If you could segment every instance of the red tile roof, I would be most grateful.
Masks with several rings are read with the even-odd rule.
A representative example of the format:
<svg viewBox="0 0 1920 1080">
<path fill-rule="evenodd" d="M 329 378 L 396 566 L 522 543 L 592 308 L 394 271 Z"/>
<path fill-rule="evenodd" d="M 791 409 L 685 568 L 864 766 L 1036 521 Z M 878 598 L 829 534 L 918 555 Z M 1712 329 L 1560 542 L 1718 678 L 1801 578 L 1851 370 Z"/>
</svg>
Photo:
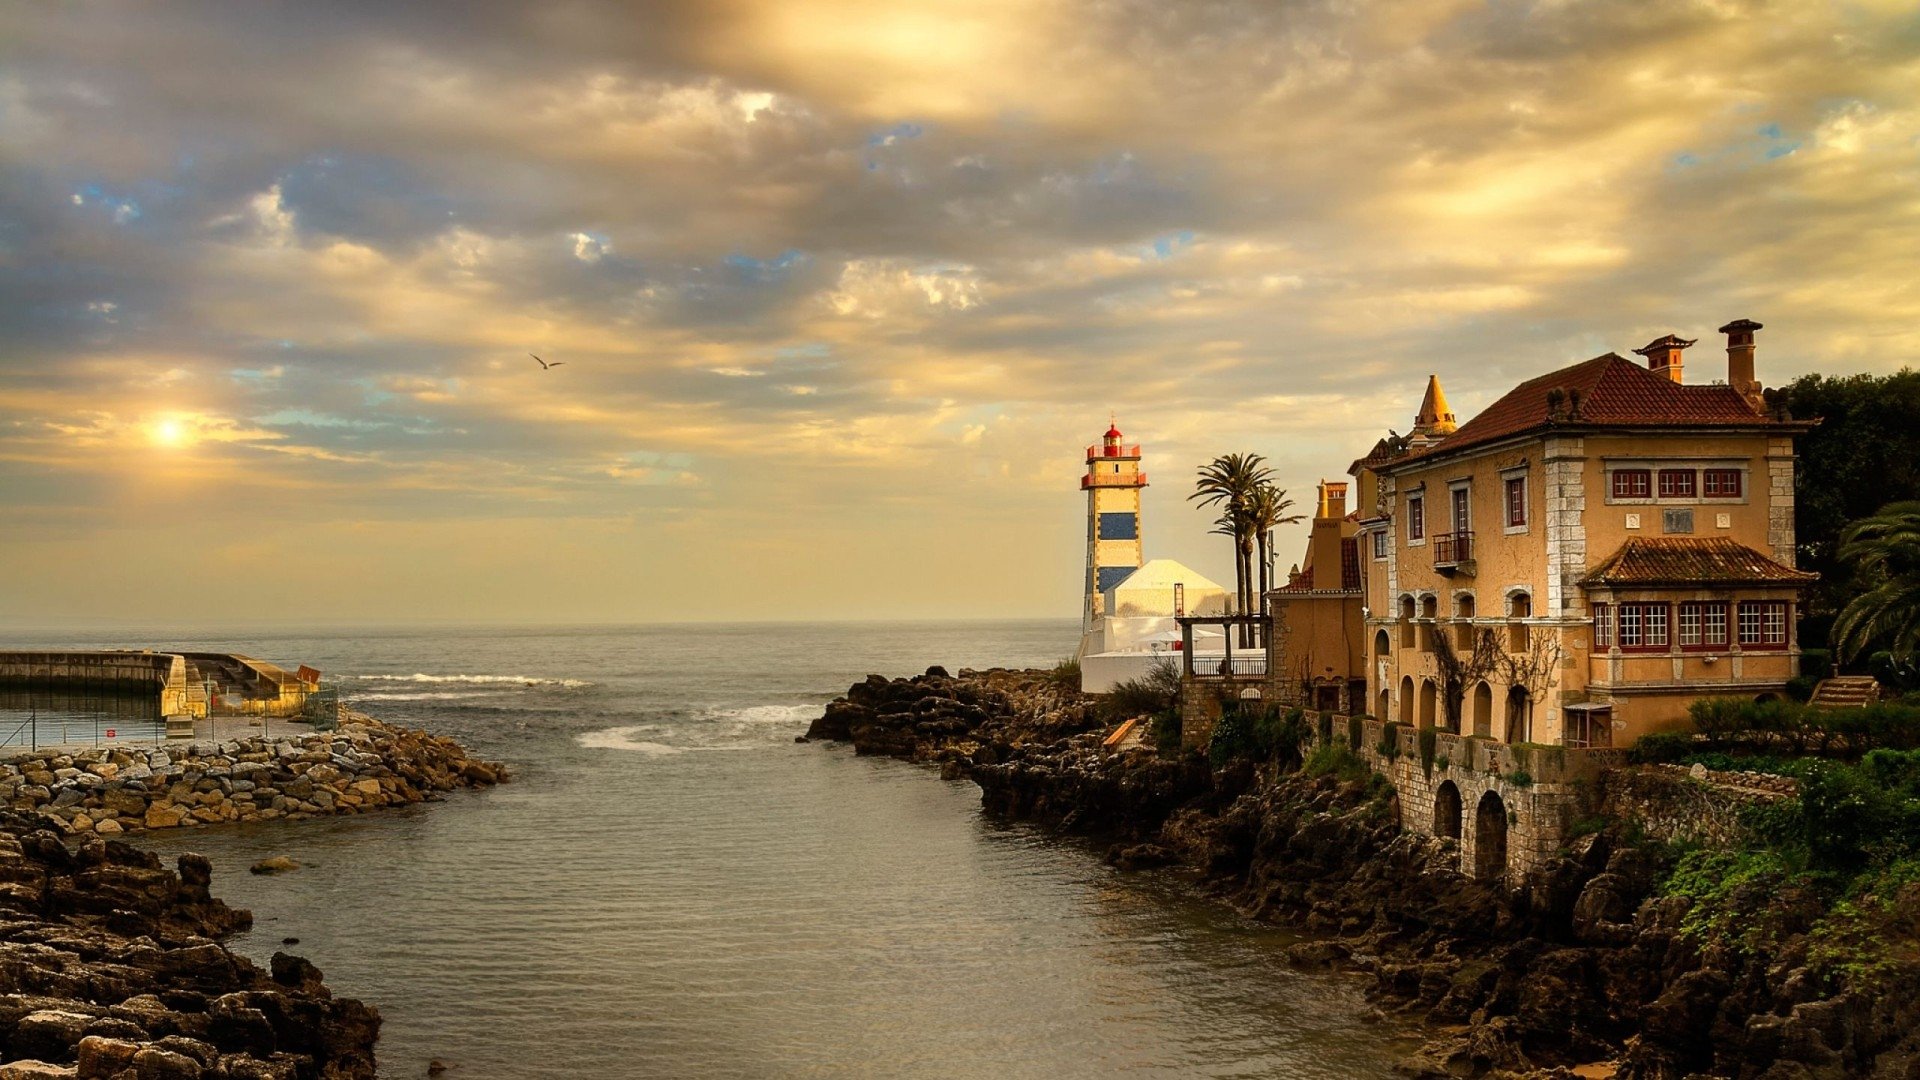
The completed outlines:
<svg viewBox="0 0 1920 1080">
<path fill-rule="evenodd" d="M 1521 383 L 1437 444 L 1406 457 L 1410 462 L 1551 426 L 1632 427 L 1714 427 L 1791 426 L 1755 410 L 1733 387 L 1722 384 L 1689 385 L 1674 382 L 1616 354 L 1610 353 Z M 1561 392 L 1557 403 L 1548 400 L 1554 390 Z"/>
<path fill-rule="evenodd" d="M 1659 537 L 1629 539 L 1612 555 L 1588 572 L 1580 584 L 1613 586 L 1680 585 L 1799 584 L 1815 581 L 1819 575 L 1790 568 L 1755 550 L 1727 538 Z"/>
</svg>

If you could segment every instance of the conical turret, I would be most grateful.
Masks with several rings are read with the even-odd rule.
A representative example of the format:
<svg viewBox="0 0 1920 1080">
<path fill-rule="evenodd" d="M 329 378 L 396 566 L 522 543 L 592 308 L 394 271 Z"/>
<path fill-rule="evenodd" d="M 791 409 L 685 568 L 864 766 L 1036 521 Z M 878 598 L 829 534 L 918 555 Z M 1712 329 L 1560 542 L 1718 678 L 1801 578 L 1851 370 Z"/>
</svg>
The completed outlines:
<svg viewBox="0 0 1920 1080">
<path fill-rule="evenodd" d="M 1431 375 L 1413 429 L 1414 434 L 1431 439 L 1436 439 L 1453 433 L 1457 428 L 1456 417 L 1450 409 L 1437 375 Z"/>
</svg>

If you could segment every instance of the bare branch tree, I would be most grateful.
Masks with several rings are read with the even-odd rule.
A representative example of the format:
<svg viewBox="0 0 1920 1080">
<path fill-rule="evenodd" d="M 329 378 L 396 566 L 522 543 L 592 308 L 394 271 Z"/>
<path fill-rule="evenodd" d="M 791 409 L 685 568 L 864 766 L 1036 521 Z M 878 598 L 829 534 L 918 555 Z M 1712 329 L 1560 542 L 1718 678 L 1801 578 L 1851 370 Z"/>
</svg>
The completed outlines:
<svg viewBox="0 0 1920 1080">
<path fill-rule="evenodd" d="M 1454 732 L 1464 732 L 1462 707 L 1467 689 L 1497 669 L 1503 654 L 1493 631 L 1484 627 L 1474 631 L 1471 650 L 1464 656 L 1456 651 L 1451 636 L 1441 627 L 1432 627 L 1433 652 L 1440 675 L 1442 698 Z"/>
</svg>

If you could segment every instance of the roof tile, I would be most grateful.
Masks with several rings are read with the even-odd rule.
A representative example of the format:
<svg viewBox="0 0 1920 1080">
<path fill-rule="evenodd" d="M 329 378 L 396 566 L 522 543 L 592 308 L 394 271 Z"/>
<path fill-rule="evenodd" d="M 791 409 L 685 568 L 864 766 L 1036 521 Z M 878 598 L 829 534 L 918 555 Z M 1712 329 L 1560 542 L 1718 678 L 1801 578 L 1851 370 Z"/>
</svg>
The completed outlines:
<svg viewBox="0 0 1920 1080">
<path fill-rule="evenodd" d="M 1501 439 L 1555 422 L 1601 426 L 1674 426 L 1727 427 L 1777 423 L 1753 408 L 1733 387 L 1723 384 L 1688 385 L 1674 382 L 1616 354 L 1610 353 L 1522 382 L 1446 438 L 1408 458 L 1427 457 Z M 1549 396 L 1557 389 L 1565 395 L 1562 416 L 1550 415 Z"/>
<path fill-rule="evenodd" d="M 1819 575 L 1790 568 L 1755 550 L 1728 538 L 1661 537 L 1629 539 L 1612 555 L 1588 572 L 1580 583 L 1589 586 L 1797 584 L 1814 582 Z"/>
</svg>

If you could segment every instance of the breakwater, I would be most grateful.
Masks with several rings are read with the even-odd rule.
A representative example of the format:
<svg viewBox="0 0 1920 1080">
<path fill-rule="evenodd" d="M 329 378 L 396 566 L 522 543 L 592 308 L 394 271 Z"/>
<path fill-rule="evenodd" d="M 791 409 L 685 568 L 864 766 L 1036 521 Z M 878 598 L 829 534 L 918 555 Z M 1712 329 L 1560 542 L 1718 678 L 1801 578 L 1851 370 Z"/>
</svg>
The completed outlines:
<svg viewBox="0 0 1920 1080">
<path fill-rule="evenodd" d="M 165 869 L 157 857 L 116 840 L 93 837 L 73 848 L 33 816 L 0 811 L 0 1043 L 9 1059 L 0 1069 L 6 1080 L 147 1080 L 361 1080 L 375 1076 L 373 1051 L 381 1020 L 372 1007 L 330 994 L 318 969 L 300 957 L 277 952 L 266 972 L 216 941 L 251 925 L 251 914 L 231 908 L 210 894 L 211 869 L 198 855 L 181 855 L 176 871 Z"/>
<path fill-rule="evenodd" d="M 470 757 L 456 741 L 385 723 L 361 714 L 350 714 L 336 730 L 324 733 L 181 743 L 155 749 L 109 747 L 28 753 L 0 763 L 0 801 L 16 811 L 43 816 L 65 833 L 109 836 L 133 831 L 357 813 L 426 800 L 457 788 L 495 784 L 506 777 L 504 766 Z"/>
<path fill-rule="evenodd" d="M 848 740 L 860 751 L 925 762 L 978 783 L 987 809 L 1108 840 L 1114 865 L 1180 867 L 1244 913 L 1324 935 L 1286 951 L 1297 966 L 1345 965 L 1369 973 L 1373 1001 L 1432 1022 L 1429 1044 L 1400 1065 L 1407 1076 L 1677 1079 L 1693 1076 L 1826 1078 L 1909 1075 L 1920 1065 L 1920 963 L 1912 960 L 1920 918 L 1920 886 L 1910 886 L 1853 941 L 1832 933 L 1834 910 L 1804 890 L 1770 890 L 1763 876 L 1719 908 L 1743 911 L 1740 920 L 1688 918 L 1704 900 L 1671 880 L 1679 850 L 1649 837 L 1646 824 L 1676 817 L 1663 792 L 1673 779 L 1612 782 L 1607 803 L 1634 816 L 1591 824 L 1514 879 L 1463 872 L 1459 841 L 1405 830 L 1401 794 L 1342 745 L 1303 763 L 1316 733 L 1304 723 L 1263 753 L 1221 760 L 1143 745 L 1103 749 L 1104 722 L 1044 672 L 963 672 L 955 679 L 937 671 L 911 679 L 867 679 L 827 708 L 808 737 Z M 1677 789 L 1696 799 L 1711 792 L 1688 783 Z"/>
</svg>

